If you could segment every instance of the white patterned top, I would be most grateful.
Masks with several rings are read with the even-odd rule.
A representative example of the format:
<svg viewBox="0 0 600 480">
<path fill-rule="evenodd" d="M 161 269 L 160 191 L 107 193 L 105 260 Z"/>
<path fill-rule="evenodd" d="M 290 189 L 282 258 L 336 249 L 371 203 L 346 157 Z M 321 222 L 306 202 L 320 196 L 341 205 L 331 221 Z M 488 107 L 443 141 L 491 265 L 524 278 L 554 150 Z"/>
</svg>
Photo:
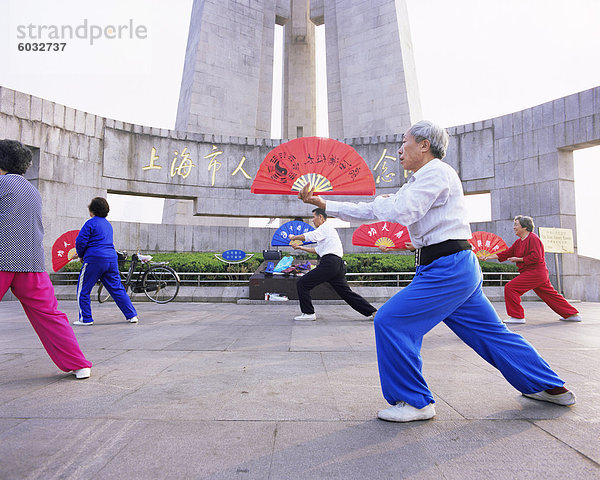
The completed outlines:
<svg viewBox="0 0 600 480">
<path fill-rule="evenodd" d="M 415 172 L 396 194 L 378 197 L 372 202 L 351 203 L 326 200 L 326 210 L 328 214 L 344 220 L 380 220 L 400 223 L 407 226 L 413 245 L 418 248 L 435 244 L 451 239 L 466 240 L 471 239 L 471 231 L 467 218 L 467 212 L 461 182 L 456 172 L 452 167 L 438 159 L 433 159 Z"/>
<path fill-rule="evenodd" d="M 21 272 L 46 272 L 43 248 L 42 201 L 39 191 L 26 179 L 22 175 L 14 174 L 0 175 L 0 271 Z"/>
</svg>

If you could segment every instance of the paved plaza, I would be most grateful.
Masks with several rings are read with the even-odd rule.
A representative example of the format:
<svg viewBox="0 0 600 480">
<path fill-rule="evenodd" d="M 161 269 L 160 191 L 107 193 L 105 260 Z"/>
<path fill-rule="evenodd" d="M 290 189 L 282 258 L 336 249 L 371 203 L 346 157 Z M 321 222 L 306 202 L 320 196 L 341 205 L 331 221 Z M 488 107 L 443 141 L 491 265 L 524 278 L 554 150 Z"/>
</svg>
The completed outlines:
<svg viewBox="0 0 600 480">
<path fill-rule="evenodd" d="M 126 324 L 114 304 L 93 304 L 96 322 L 92 327 L 74 327 L 83 351 L 94 364 L 90 380 L 79 380 L 58 370 L 50 361 L 17 301 L 0 303 L 0 479 L 502 479 L 600 479 L 600 303 L 576 303 L 585 321 L 579 324 L 560 323 L 556 315 L 540 302 L 525 302 L 528 324 L 511 327 L 530 341 L 577 395 L 578 404 L 570 408 L 539 402 L 521 396 L 496 371 L 459 340 L 443 323 L 425 337 L 423 348 L 424 372 L 436 400 L 437 417 L 430 421 L 396 424 L 377 420 L 376 411 L 387 406 L 380 392 L 372 324 L 345 305 L 317 305 L 317 322 L 301 323 L 293 320 L 299 309 L 293 304 L 246 305 L 206 303 L 137 304 L 140 324 Z M 73 321 L 77 316 L 75 301 L 60 301 L 60 306 Z M 493 305 L 504 316 L 503 303 Z"/>
</svg>

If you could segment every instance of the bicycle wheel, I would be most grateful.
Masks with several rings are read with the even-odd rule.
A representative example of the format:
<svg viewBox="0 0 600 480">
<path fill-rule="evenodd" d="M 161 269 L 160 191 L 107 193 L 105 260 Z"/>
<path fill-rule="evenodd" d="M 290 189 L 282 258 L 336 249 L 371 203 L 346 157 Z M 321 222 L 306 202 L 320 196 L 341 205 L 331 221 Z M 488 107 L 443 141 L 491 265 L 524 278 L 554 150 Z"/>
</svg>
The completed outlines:
<svg viewBox="0 0 600 480">
<path fill-rule="evenodd" d="M 98 300 L 99 303 L 103 303 L 110 300 L 112 301 L 113 300 L 109 292 L 108 291 L 100 281 L 97 294 Z M 125 288 L 127 293 L 130 298 L 132 297 L 133 291 L 130 285 L 125 286 L 124 284 L 124 288 Z"/>
<path fill-rule="evenodd" d="M 157 303 L 162 304 L 170 302 L 177 296 L 180 285 L 180 281 L 178 275 L 171 267 L 165 266 L 153 266 L 145 273 L 142 282 L 144 292 L 148 299 Z"/>
<path fill-rule="evenodd" d="M 104 303 L 110 299 L 111 299 L 110 293 L 108 291 L 100 281 L 97 293 L 97 298 L 99 303 Z"/>
</svg>

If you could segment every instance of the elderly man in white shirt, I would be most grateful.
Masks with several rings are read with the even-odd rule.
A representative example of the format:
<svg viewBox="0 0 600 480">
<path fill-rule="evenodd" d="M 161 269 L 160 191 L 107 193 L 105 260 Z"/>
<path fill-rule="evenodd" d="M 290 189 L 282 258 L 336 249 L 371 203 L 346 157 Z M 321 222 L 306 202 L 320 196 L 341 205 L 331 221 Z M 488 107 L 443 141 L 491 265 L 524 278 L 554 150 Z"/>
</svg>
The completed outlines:
<svg viewBox="0 0 600 480">
<path fill-rule="evenodd" d="M 301 277 L 297 283 L 297 290 L 302 314 L 294 319 L 314 321 L 316 317 L 310 294 L 310 290 L 323 283 L 328 282 L 339 296 L 354 309 L 366 317 L 372 317 L 377 310 L 361 296 L 351 290 L 345 278 L 346 268 L 343 259 L 343 248 L 338 233 L 327 219 L 328 215 L 323 209 L 317 208 L 312 211 L 315 230 L 299 235 L 290 235 L 289 240 L 316 242 L 316 248 L 293 244 L 294 248 L 319 255 L 320 259 L 318 266 Z"/>
<path fill-rule="evenodd" d="M 308 184 L 299 194 L 300 199 L 344 220 L 380 220 L 397 222 L 407 225 L 415 251 L 416 274 L 410 285 L 396 294 L 378 310 L 374 322 L 380 379 L 384 397 L 392 407 L 379 411 L 378 417 L 383 420 L 401 422 L 431 419 L 435 414 L 434 399 L 422 374 L 420 349 L 424 335 L 442 321 L 483 358 L 500 371 L 507 381 L 525 396 L 562 405 L 575 404 L 575 395 L 564 387 L 564 383 L 525 339 L 505 326 L 482 291 L 482 273 L 478 262 L 467 240 L 471 237 L 470 227 L 466 219 L 466 211 L 461 182 L 455 171 L 441 160 L 445 155 L 448 143 L 448 134 L 444 129 L 428 121 L 420 121 L 409 128 L 403 137 L 399 152 L 402 168 L 414 173 L 395 195 L 381 195 L 372 202 L 362 203 L 327 201 L 314 195 Z"/>
</svg>

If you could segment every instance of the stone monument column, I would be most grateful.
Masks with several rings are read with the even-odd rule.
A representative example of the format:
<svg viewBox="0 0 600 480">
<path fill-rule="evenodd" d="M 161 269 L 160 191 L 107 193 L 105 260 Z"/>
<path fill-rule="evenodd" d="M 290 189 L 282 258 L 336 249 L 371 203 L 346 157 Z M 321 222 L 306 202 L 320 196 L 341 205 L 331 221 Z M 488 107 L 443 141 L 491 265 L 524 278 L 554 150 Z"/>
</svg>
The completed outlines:
<svg viewBox="0 0 600 480">
<path fill-rule="evenodd" d="M 291 5 L 291 17 L 285 25 L 284 44 L 284 70 L 282 136 L 288 139 L 314 135 L 316 128 L 316 89 L 314 24 L 309 17 L 309 0 L 292 0 Z"/>
<path fill-rule="evenodd" d="M 403 133 L 412 123 L 421 119 L 421 108 L 417 85 L 407 9 L 405 0 L 372 0 L 368 2 L 359 2 L 347 0 L 312 0 L 311 5 L 311 17 L 316 24 L 325 23 L 327 66 L 328 108 L 329 112 L 329 135 L 333 138 L 345 138 L 384 135 Z"/>
<path fill-rule="evenodd" d="M 276 8 L 276 0 L 247 1 L 194 0 L 192 9 L 176 123 L 176 129 L 181 131 L 247 137 L 270 138 L 273 59 L 273 43 Z M 280 13 L 287 13 L 285 9 Z"/>
<path fill-rule="evenodd" d="M 274 39 L 275 23 L 284 25 L 284 70 L 282 116 L 282 136 L 287 139 L 316 134 L 316 93 L 314 25 L 325 24 L 329 123 L 330 137 L 337 138 L 385 135 L 402 133 L 413 122 L 421 118 L 420 107 L 405 0 L 371 0 L 367 2 L 347 0 L 230 0 L 194 0 L 179 102 L 176 129 L 191 132 L 244 137 L 270 138 Z"/>
</svg>

